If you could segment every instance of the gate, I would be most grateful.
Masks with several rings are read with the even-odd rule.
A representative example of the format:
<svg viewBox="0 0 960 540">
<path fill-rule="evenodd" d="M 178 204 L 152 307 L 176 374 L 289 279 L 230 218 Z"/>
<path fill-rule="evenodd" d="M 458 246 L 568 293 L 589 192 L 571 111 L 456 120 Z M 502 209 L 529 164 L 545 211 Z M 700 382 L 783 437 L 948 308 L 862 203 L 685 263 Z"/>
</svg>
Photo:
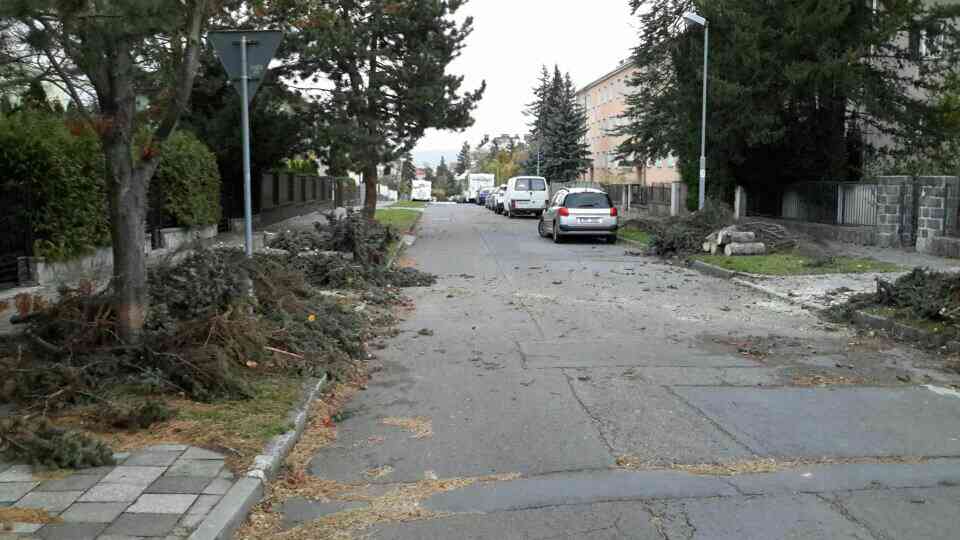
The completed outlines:
<svg viewBox="0 0 960 540">
<path fill-rule="evenodd" d="M 18 271 L 18 257 L 31 256 L 33 240 L 32 229 L 30 221 L 31 199 L 29 190 L 24 186 L 11 182 L 4 184 L 0 184 L 0 289 L 16 286 L 19 280 Z"/>
</svg>

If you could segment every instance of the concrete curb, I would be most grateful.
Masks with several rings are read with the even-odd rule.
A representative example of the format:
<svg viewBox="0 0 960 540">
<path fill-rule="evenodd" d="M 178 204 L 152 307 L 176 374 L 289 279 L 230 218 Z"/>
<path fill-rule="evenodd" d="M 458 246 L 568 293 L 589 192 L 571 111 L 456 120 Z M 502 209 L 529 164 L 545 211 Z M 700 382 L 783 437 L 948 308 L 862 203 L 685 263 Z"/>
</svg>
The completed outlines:
<svg viewBox="0 0 960 540">
<path fill-rule="evenodd" d="M 649 249 L 651 245 L 640 242 L 622 237 L 618 237 L 618 243 L 634 247 L 648 249 Z"/>
<path fill-rule="evenodd" d="M 889 318 L 860 311 L 856 311 L 851 314 L 851 320 L 853 324 L 860 327 L 886 331 L 893 337 L 899 339 L 921 342 L 938 347 L 942 347 L 952 353 L 960 352 L 960 342 L 948 339 L 941 335 L 906 325 Z"/>
<path fill-rule="evenodd" d="M 235 483 L 193 533 L 189 536 L 189 540 L 229 540 L 248 514 L 251 508 L 262 499 L 266 482 L 274 478 L 281 467 L 285 458 L 299 440 L 304 430 L 310 406 L 327 382 L 329 378 L 325 375 L 319 379 L 311 379 L 305 382 L 303 395 L 299 404 L 290 414 L 290 419 L 295 427 L 291 430 L 270 440 L 265 447 L 264 453 L 255 457 L 252 468 Z"/>
<path fill-rule="evenodd" d="M 739 277 L 731 278 L 732 283 L 748 288 L 766 295 L 772 298 L 796 305 L 813 312 L 817 314 L 822 314 L 825 310 L 818 305 L 803 301 L 791 296 L 784 294 L 762 285 Z"/>
<path fill-rule="evenodd" d="M 692 260 L 689 264 L 690 268 L 711 276 L 726 279 L 740 286 L 756 291 L 774 299 L 780 300 L 795 305 L 799 306 L 819 314 L 823 312 L 822 308 L 814 304 L 806 302 L 782 293 L 778 292 L 773 289 L 752 281 L 754 279 L 763 279 L 757 276 L 742 273 L 729 270 L 697 260 Z"/>
<path fill-rule="evenodd" d="M 694 259 L 689 262 L 689 267 L 702 273 L 716 277 L 730 280 L 737 278 L 747 277 L 746 275 L 698 260 Z"/>
</svg>

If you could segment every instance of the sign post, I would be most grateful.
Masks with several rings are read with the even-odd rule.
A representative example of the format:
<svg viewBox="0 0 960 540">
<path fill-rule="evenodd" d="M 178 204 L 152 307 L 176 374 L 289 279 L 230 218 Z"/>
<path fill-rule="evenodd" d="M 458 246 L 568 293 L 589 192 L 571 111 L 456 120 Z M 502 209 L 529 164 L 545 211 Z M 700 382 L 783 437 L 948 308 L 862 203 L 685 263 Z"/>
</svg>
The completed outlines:
<svg viewBox="0 0 960 540">
<path fill-rule="evenodd" d="M 219 31 L 209 33 L 208 39 L 213 46 L 230 79 L 241 95 L 241 112 L 243 159 L 244 224 L 245 252 L 247 257 L 253 257 L 252 223 L 252 187 L 250 167 L 250 149 L 249 104 L 259 88 L 266 74 L 269 65 L 282 39 L 282 31 Z"/>
</svg>

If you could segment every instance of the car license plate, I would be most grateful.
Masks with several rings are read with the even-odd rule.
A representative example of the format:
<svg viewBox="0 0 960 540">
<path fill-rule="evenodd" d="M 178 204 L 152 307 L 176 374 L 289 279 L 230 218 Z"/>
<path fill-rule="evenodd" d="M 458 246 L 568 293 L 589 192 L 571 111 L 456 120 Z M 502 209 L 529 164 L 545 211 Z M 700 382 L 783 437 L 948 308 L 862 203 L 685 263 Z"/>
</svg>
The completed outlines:
<svg viewBox="0 0 960 540">
<path fill-rule="evenodd" d="M 588 224 L 596 224 L 600 223 L 600 218 L 579 218 L 579 222 L 581 223 Z"/>
</svg>

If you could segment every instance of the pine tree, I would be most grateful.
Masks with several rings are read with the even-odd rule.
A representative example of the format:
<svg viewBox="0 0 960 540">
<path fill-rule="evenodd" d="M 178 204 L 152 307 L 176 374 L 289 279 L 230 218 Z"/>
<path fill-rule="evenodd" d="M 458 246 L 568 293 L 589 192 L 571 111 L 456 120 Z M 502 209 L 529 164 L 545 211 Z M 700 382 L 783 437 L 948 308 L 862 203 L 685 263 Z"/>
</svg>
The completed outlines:
<svg viewBox="0 0 960 540">
<path fill-rule="evenodd" d="M 48 97 L 41 81 L 35 79 L 30 82 L 28 87 L 22 96 L 21 101 L 22 107 L 29 110 L 44 111 L 46 112 L 51 110 L 51 106 Z"/>
<path fill-rule="evenodd" d="M 471 157 L 471 148 L 468 142 L 464 142 L 460 152 L 458 156 L 458 160 L 455 169 L 457 176 L 471 171 L 472 164 Z"/>
<path fill-rule="evenodd" d="M 462 91 L 463 77 L 447 73 L 448 65 L 462 52 L 473 25 L 472 17 L 465 17 L 461 23 L 454 18 L 464 1 L 413 0 L 402 2 L 394 0 L 345 1 L 339 0 L 292 0 L 282 3 L 276 14 L 276 23 L 290 28 L 284 40 L 302 51 L 292 70 L 300 78 L 309 80 L 326 79 L 333 85 L 328 97 L 348 112 L 348 129 L 343 130 L 351 147 L 350 157 L 363 174 L 367 196 L 364 212 L 372 220 L 376 204 L 377 166 L 401 157 L 413 149 L 427 129 L 462 129 L 473 124 L 471 115 L 485 89 L 485 82 L 475 91 Z M 307 11 L 284 16 L 283 9 Z"/>
<path fill-rule="evenodd" d="M 412 182 L 416 177 L 416 167 L 413 162 L 411 157 L 408 154 L 405 158 L 401 166 L 401 179 L 400 186 L 398 191 L 402 194 L 410 194 L 412 191 Z"/>
<path fill-rule="evenodd" d="M 591 162 L 589 149 L 584 139 L 587 129 L 587 121 L 585 111 L 576 98 L 576 89 L 569 75 L 565 76 L 557 86 L 560 71 L 556 71 L 553 89 L 557 90 L 550 103 L 550 114 L 546 121 L 545 138 L 549 142 L 545 161 L 548 178 L 552 181 L 566 182 L 574 180 L 589 168 Z"/>
<path fill-rule="evenodd" d="M 547 115 L 547 105 L 551 88 L 551 81 L 550 74 L 545 64 L 541 69 L 537 84 L 533 89 L 534 99 L 526 108 L 523 114 L 531 120 L 528 125 L 530 129 L 527 137 L 530 147 L 530 154 L 523 167 L 524 173 L 530 175 L 542 173 L 544 144 L 543 129 Z"/>
<path fill-rule="evenodd" d="M 928 97 L 940 95 L 958 61 L 960 6 L 914 0 L 894 0 L 871 4 L 862 0 L 799 0 L 788 2 L 752 0 L 631 0 L 631 7 L 639 18 L 640 39 L 632 58 L 637 69 L 629 83 L 632 90 L 627 100 L 629 124 L 616 131 L 627 138 L 618 150 L 621 159 L 643 160 L 679 156 L 681 176 L 693 187 L 698 183 L 703 75 L 704 32 L 700 26 L 678 31 L 677 18 L 685 11 L 696 10 L 710 22 L 707 142 L 709 195 L 729 197 L 735 185 L 744 185 L 758 194 L 755 200 L 778 200 L 759 195 L 778 190 L 780 184 L 816 180 L 857 180 L 863 176 L 861 147 L 872 144 L 861 135 L 865 129 L 910 152 L 939 146 L 948 134 L 935 120 L 937 103 Z M 920 36 L 939 44 L 939 54 L 918 58 Z"/>
</svg>

